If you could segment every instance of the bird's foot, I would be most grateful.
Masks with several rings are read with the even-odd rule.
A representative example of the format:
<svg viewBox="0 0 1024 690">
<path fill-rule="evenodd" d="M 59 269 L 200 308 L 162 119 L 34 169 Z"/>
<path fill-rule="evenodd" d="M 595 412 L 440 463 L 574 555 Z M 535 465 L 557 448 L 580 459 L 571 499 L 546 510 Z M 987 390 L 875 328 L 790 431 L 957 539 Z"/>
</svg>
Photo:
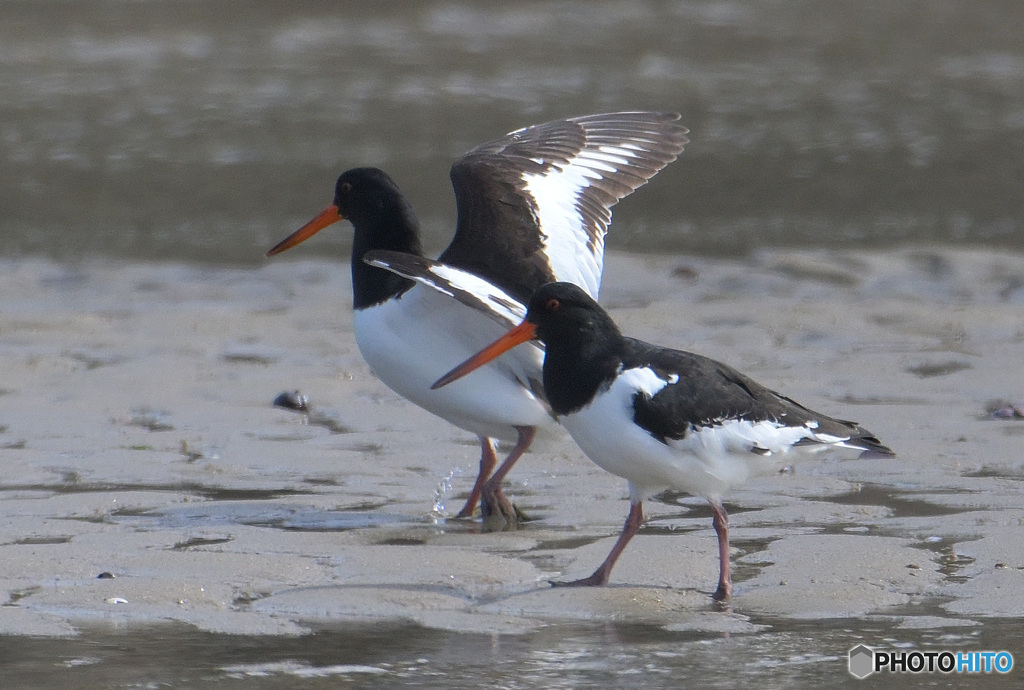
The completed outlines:
<svg viewBox="0 0 1024 690">
<path fill-rule="evenodd" d="M 726 583 L 720 582 L 716 590 L 712 595 L 712 599 L 716 602 L 721 603 L 725 603 L 729 601 L 731 597 L 731 583 Z"/>
<path fill-rule="evenodd" d="M 507 498 L 500 488 L 492 492 L 485 489 L 481 497 L 481 515 L 485 532 L 512 531 L 516 530 L 521 522 L 525 522 L 530 519 Z"/>
<path fill-rule="evenodd" d="M 601 586 L 607 584 L 608 578 L 599 571 L 587 577 L 572 581 L 559 581 L 553 580 L 548 583 L 553 587 L 586 587 Z"/>
</svg>

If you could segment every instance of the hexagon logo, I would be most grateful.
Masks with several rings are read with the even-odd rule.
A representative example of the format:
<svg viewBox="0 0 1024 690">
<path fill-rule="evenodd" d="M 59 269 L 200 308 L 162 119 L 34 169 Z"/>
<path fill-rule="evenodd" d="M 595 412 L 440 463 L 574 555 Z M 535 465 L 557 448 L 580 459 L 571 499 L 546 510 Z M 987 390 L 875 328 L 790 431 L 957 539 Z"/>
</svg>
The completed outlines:
<svg viewBox="0 0 1024 690">
<path fill-rule="evenodd" d="M 874 650 L 862 644 L 849 650 L 849 672 L 858 679 L 862 679 L 873 673 Z"/>
</svg>

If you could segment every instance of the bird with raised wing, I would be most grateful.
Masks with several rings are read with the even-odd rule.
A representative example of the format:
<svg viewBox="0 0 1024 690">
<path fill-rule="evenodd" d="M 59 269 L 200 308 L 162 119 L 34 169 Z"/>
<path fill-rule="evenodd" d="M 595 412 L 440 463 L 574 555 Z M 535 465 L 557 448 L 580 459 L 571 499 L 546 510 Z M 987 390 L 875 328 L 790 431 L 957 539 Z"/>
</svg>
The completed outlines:
<svg viewBox="0 0 1024 690">
<path fill-rule="evenodd" d="M 504 319 L 521 319 L 521 305 L 538 286 L 556 280 L 574 282 L 596 298 L 603 268 L 604 241 L 614 204 L 645 183 L 680 153 L 688 140 L 676 113 L 618 112 L 559 120 L 521 129 L 470 150 L 455 162 L 450 173 L 457 200 L 457 224 L 454 238 L 439 258 L 440 271 L 446 266 L 478 278 L 479 299 L 490 300 L 491 285 L 513 298 L 498 307 Z M 502 491 L 502 479 L 532 443 L 538 428 L 557 427 L 540 388 L 542 351 L 536 346 L 489 368 L 479 377 L 439 392 L 429 390 L 436 371 L 464 358 L 503 331 L 502 326 L 480 312 L 415 281 L 363 261 L 369 251 L 384 250 L 422 257 L 419 225 L 408 201 L 388 175 L 376 168 L 354 168 L 337 178 L 333 202 L 322 213 L 267 252 L 270 257 L 297 245 L 338 220 L 349 219 L 354 230 L 351 258 L 355 337 L 363 358 L 387 386 L 421 407 L 478 436 L 481 448 L 480 473 L 458 517 L 472 516 L 478 501 L 491 529 L 515 525 L 517 513 Z M 497 472 L 496 440 L 515 444 Z"/>
</svg>

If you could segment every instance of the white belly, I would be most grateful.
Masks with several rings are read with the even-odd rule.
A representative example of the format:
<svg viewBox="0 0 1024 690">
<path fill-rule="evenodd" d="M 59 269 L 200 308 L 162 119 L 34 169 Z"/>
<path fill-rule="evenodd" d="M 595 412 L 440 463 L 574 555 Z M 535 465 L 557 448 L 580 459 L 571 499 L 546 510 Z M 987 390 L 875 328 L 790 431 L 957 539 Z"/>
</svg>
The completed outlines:
<svg viewBox="0 0 1024 690">
<path fill-rule="evenodd" d="M 397 393 L 430 412 L 474 434 L 511 441 L 517 438 L 514 426 L 554 426 L 555 422 L 544 406 L 522 382 L 541 379 L 543 352 L 533 345 L 521 346 L 448 386 L 432 391 L 429 386 L 439 377 L 502 335 L 504 331 L 498 324 L 472 309 L 431 289 L 415 286 L 401 297 L 354 313 L 354 334 L 362 356 L 382 382 Z"/>
</svg>

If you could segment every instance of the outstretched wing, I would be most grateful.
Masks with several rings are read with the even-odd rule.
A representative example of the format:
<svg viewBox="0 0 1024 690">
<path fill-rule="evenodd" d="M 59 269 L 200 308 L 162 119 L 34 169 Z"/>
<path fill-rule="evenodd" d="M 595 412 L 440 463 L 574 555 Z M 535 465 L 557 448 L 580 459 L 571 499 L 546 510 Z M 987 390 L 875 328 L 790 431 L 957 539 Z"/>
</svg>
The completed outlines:
<svg viewBox="0 0 1024 690">
<path fill-rule="evenodd" d="M 521 129 L 470 150 L 452 166 L 451 177 L 457 198 L 458 218 L 456 234 L 448 248 L 438 257 L 441 262 L 481 276 L 524 303 L 538 286 L 555 281 L 573 281 L 597 299 L 603 266 L 604 237 L 611 219 L 611 206 L 638 188 L 678 156 L 688 141 L 686 128 L 678 124 L 679 114 L 651 112 L 619 112 L 559 120 Z"/>
</svg>

